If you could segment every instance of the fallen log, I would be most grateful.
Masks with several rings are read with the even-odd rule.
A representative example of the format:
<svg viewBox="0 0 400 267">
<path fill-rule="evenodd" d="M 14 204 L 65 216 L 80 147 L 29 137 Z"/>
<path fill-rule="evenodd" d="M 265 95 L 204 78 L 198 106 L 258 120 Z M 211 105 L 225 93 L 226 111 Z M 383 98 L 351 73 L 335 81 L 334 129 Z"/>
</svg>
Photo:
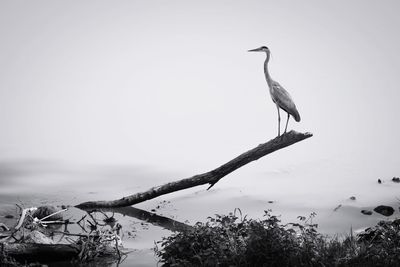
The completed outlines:
<svg viewBox="0 0 400 267">
<path fill-rule="evenodd" d="M 80 251 L 75 247 L 71 245 L 63 244 L 46 244 L 24 243 L 8 243 L 0 243 L 1 252 L 6 255 L 12 258 L 17 260 L 21 260 L 30 262 L 35 261 L 53 261 L 57 260 L 59 261 L 66 260 L 70 260 L 78 256 Z"/>
<path fill-rule="evenodd" d="M 201 185 L 208 184 L 210 185 L 207 190 L 213 186 L 222 178 L 228 174 L 245 165 L 275 151 L 291 145 L 308 138 L 313 135 L 310 133 L 300 133 L 293 131 L 284 134 L 254 148 L 242 154 L 228 162 L 217 168 L 208 172 L 191 177 L 152 188 L 144 192 L 124 197 L 118 200 L 108 201 L 93 201 L 81 203 L 75 207 L 86 210 L 90 209 L 101 208 L 122 207 L 129 206 L 152 199 L 159 196 L 173 192 Z"/>
<path fill-rule="evenodd" d="M 18 261 L 25 262 L 35 262 L 48 263 L 64 261 L 70 261 L 76 259 L 78 259 L 81 252 L 80 248 L 77 246 L 66 244 L 49 244 L 27 243 L 9 243 L 5 242 L 0 244 L 0 266 L 1 264 L 1 259 L 2 255 L 6 255 L 6 256 Z M 116 253 L 114 248 L 110 247 L 106 247 L 102 252 L 101 257 L 97 258 L 98 263 L 105 262 L 115 262 Z M 99 264 L 95 266 L 106 266 L 102 264 Z"/>
</svg>

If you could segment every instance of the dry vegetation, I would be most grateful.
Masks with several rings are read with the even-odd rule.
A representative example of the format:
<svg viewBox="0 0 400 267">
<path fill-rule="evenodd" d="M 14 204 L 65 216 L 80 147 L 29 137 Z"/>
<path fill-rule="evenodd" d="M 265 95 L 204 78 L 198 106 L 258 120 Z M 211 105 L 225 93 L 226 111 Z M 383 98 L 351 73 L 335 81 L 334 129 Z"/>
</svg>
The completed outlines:
<svg viewBox="0 0 400 267">
<path fill-rule="evenodd" d="M 101 219 L 97 218 L 93 214 L 93 212 L 88 213 L 75 222 L 63 219 L 62 215 L 67 209 L 58 210 L 50 206 L 45 206 L 37 208 L 21 209 L 21 215 L 16 227 L 8 228 L 5 224 L 1 225 L 3 231 L 0 231 L 0 266 L 43 266 L 40 264 L 54 261 L 52 260 L 69 262 L 75 266 L 84 265 L 95 262 L 99 263 L 114 262 L 122 262 L 126 257 L 126 253 L 121 250 L 122 246 L 120 235 L 121 226 L 113 217 L 101 212 L 96 212 L 101 215 Z M 80 230 L 79 233 L 71 233 L 68 229 L 69 224 L 76 224 Z M 64 226 L 63 230 L 59 229 Z"/>
</svg>

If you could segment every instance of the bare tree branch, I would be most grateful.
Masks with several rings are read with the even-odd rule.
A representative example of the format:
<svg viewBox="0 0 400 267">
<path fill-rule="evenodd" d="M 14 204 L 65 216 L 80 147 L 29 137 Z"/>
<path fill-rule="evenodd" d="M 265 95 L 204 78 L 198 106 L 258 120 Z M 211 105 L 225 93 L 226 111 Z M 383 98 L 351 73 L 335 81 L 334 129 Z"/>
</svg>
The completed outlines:
<svg viewBox="0 0 400 267">
<path fill-rule="evenodd" d="M 95 201 L 85 202 L 78 205 L 75 207 L 83 209 L 106 208 L 130 206 L 162 195 L 181 190 L 201 185 L 208 184 L 210 185 L 208 189 L 215 185 L 219 180 L 228 174 L 247 164 L 275 151 L 291 145 L 308 138 L 313 135 L 310 133 L 300 133 L 293 131 L 284 134 L 254 148 L 242 154 L 228 162 L 217 168 L 208 172 L 191 177 L 152 188 L 144 192 L 124 197 L 118 200 L 110 201 Z"/>
</svg>

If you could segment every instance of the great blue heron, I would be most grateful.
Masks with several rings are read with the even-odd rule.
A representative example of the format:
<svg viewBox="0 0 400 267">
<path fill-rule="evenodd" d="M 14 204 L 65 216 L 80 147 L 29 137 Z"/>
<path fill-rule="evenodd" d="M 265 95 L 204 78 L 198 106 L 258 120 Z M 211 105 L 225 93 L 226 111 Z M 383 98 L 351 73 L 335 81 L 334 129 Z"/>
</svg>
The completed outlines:
<svg viewBox="0 0 400 267">
<path fill-rule="evenodd" d="M 277 82 L 272 79 L 268 71 L 268 64 L 270 57 L 270 51 L 268 47 L 264 46 L 255 49 L 249 50 L 249 52 L 266 52 L 266 59 L 264 63 L 264 71 L 267 83 L 268 83 L 270 94 L 273 102 L 276 104 L 278 113 L 278 136 L 280 136 L 280 113 L 279 108 L 280 108 L 287 112 L 287 120 L 285 130 L 286 134 L 289 119 L 291 114 L 298 123 L 300 120 L 300 115 L 298 111 L 294 102 L 288 92 Z"/>
</svg>

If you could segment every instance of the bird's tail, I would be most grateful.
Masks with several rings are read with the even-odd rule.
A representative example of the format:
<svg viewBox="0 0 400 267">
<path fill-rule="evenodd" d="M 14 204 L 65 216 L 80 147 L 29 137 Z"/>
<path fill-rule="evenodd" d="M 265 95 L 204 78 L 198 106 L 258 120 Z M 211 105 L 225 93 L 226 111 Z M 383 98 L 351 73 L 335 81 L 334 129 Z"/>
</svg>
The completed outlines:
<svg viewBox="0 0 400 267">
<path fill-rule="evenodd" d="M 301 118 L 300 117 L 299 111 L 298 113 L 297 109 L 295 109 L 292 115 L 294 118 L 296 122 L 300 122 Z"/>
</svg>

